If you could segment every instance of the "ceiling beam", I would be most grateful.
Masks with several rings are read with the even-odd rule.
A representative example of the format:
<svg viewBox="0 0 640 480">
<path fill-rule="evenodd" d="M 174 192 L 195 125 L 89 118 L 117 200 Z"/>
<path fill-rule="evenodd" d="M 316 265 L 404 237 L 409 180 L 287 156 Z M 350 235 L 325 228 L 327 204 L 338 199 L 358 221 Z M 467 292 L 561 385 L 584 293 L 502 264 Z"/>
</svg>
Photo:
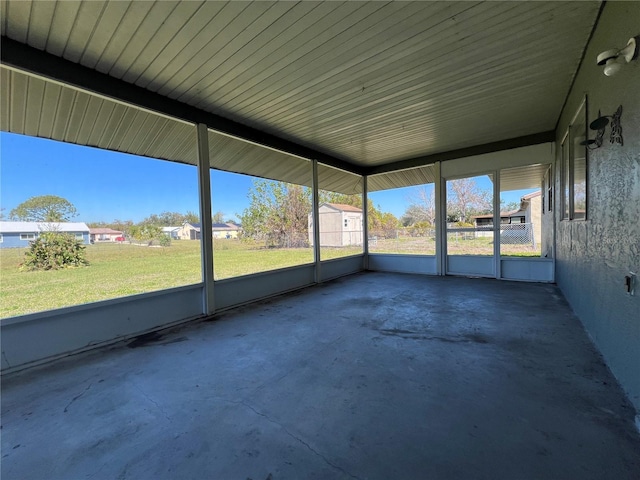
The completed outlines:
<svg viewBox="0 0 640 480">
<path fill-rule="evenodd" d="M 3 65 L 23 71 L 93 93 L 148 110 L 196 124 L 201 123 L 214 130 L 261 145 L 308 159 L 315 159 L 324 164 L 358 174 L 364 174 L 363 168 L 333 156 L 223 117 L 191 106 L 64 59 L 2 36 L 0 47 L 0 58 Z"/>
<path fill-rule="evenodd" d="M 444 152 L 412 158 L 382 165 L 371 167 L 365 170 L 365 174 L 369 175 L 392 172 L 398 170 L 408 169 L 422 166 L 434 163 L 440 161 L 445 161 L 517 148 L 551 142 L 555 142 L 555 131 L 551 130 L 534 134 L 490 143 Z"/>
</svg>

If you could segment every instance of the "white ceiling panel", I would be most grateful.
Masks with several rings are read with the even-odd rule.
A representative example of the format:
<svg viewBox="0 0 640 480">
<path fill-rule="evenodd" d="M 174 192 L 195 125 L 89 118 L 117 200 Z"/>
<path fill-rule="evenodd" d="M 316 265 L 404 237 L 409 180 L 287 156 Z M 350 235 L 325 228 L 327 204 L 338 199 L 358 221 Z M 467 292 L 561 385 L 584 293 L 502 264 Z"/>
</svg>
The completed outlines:
<svg viewBox="0 0 640 480">
<path fill-rule="evenodd" d="M 553 130 L 599 12 L 600 1 L 498 2 L 368 2 L 128 1 L 44 1 L 6 0 L 1 3 L 1 33 L 8 38 L 167 97 L 360 167 L 371 167 Z M 71 113 L 80 130 L 65 132 L 65 138 L 94 141 L 100 129 L 79 124 L 94 120 L 108 123 L 105 101 L 90 101 L 80 96 Z M 13 85 L 6 93 L 27 95 L 30 108 L 41 102 L 52 116 L 50 103 L 66 94 L 30 81 L 24 86 Z M 9 122 L 45 134 L 58 127 L 46 118 L 38 125 L 15 110 Z M 108 142 L 133 146 L 132 134 L 124 125 L 113 132 L 126 138 Z M 147 118 L 142 122 L 149 134 L 160 127 Z M 68 106 L 62 102 L 59 114 Z"/>
</svg>

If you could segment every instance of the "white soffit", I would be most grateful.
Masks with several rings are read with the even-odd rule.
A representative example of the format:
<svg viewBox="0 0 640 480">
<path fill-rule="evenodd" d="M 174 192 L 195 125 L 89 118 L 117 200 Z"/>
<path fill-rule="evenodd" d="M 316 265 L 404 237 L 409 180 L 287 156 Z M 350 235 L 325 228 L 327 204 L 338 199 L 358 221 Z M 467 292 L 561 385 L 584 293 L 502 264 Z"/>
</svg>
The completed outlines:
<svg viewBox="0 0 640 480">
<path fill-rule="evenodd" d="M 195 125 L 166 117 L 27 74 L 0 67 L 0 127 L 4 131 L 148 157 L 197 165 L 196 134 Z M 312 169 L 310 160 L 304 159 L 209 130 L 210 164 L 212 168 L 308 186 L 312 185 Z M 319 171 L 325 189 L 347 194 L 361 192 L 362 181 L 360 176 L 320 164 Z"/>
<path fill-rule="evenodd" d="M 312 163 L 308 160 L 271 149 L 213 131 L 209 129 L 209 151 L 211 168 L 225 171 L 312 187 Z M 363 189 L 363 181 L 361 176 L 322 164 L 318 164 L 319 189 L 346 194 L 361 194 Z"/>
<path fill-rule="evenodd" d="M 0 128 L 4 131 L 127 153 L 195 165 L 197 161 L 195 127 L 191 124 L 162 116 L 36 77 L 0 67 Z"/>
<path fill-rule="evenodd" d="M 312 166 L 311 161 L 271 149 L 213 131 L 209 129 L 209 145 L 210 167 L 229 172 L 244 174 L 268 179 L 277 180 L 310 187 L 312 183 Z"/>
<path fill-rule="evenodd" d="M 602 2 L 421 2 L 349 2 L 87 1 L 46 1 L 6 0 L 1 3 L 1 35 L 129 83 L 343 159 L 356 165 L 373 166 L 553 130 Z"/>
<path fill-rule="evenodd" d="M 435 183 L 435 165 L 427 165 L 427 166 L 410 169 L 391 172 L 369 176 L 367 179 L 367 187 L 370 192 L 419 185 Z"/>
<path fill-rule="evenodd" d="M 500 171 L 500 191 L 508 191 L 528 189 L 540 189 L 544 175 L 550 166 L 549 164 L 536 164 L 527 166 L 504 169 Z M 489 175 L 490 178 L 493 182 L 493 175 Z"/>
</svg>

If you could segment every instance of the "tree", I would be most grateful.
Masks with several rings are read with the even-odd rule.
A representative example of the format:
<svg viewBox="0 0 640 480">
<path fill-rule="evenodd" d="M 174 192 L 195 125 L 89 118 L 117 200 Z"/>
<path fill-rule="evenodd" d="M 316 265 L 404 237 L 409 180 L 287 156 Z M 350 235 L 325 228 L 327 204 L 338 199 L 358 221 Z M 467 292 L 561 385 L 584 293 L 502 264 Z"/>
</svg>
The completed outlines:
<svg viewBox="0 0 640 480">
<path fill-rule="evenodd" d="M 224 213 L 221 211 L 217 211 L 212 217 L 212 222 L 215 223 L 225 223 L 224 220 Z"/>
<path fill-rule="evenodd" d="M 243 238 L 265 242 L 268 247 L 297 247 L 308 246 L 309 216 L 312 210 L 312 189 L 298 185 L 266 180 L 254 180 L 253 185 L 248 194 L 250 205 L 239 217 L 243 228 Z M 399 222 L 393 214 L 384 212 L 374 206 L 373 202 L 368 200 L 368 214 L 371 230 L 376 230 L 376 235 L 395 236 Z M 345 194 L 320 190 L 319 195 L 319 203 L 332 203 L 349 205 L 362 208 L 362 195 L 356 194 Z"/>
<path fill-rule="evenodd" d="M 422 186 L 415 191 L 409 198 L 409 204 L 401 220 L 403 226 L 408 227 L 419 223 L 425 226 L 425 224 L 434 225 L 436 220 L 435 197 L 433 189 L 426 186 Z"/>
<path fill-rule="evenodd" d="M 147 224 L 133 225 L 129 230 L 129 234 L 134 240 L 145 243 L 149 246 L 153 243 L 154 240 L 159 240 L 164 235 L 160 226 Z"/>
<path fill-rule="evenodd" d="M 399 225 L 398 219 L 392 214 L 388 212 L 382 212 L 380 206 L 376 207 L 372 200 L 368 198 L 367 207 L 367 213 L 369 225 L 369 229 L 373 235 L 389 238 L 395 238 L 397 229 Z M 320 204 L 325 203 L 333 203 L 349 205 L 362 209 L 362 195 L 358 194 L 344 194 L 335 192 L 319 191 L 319 200 Z"/>
<path fill-rule="evenodd" d="M 520 209 L 520 202 L 506 202 L 502 199 L 500 203 L 500 208 L 501 212 L 509 212 L 516 211 Z"/>
<path fill-rule="evenodd" d="M 447 213 L 450 220 L 466 223 L 470 223 L 471 217 L 475 215 L 490 213 L 492 212 L 492 206 L 491 193 L 480 189 L 473 178 L 464 178 L 448 182 L 447 195 Z"/>
<path fill-rule="evenodd" d="M 33 196 L 10 211 L 10 217 L 14 220 L 37 222 L 65 222 L 78 215 L 76 209 L 72 203 L 61 197 L 53 195 Z"/>
<path fill-rule="evenodd" d="M 196 224 L 200 222 L 200 220 L 199 215 L 196 213 L 191 211 L 187 211 L 183 216 L 183 221 L 179 224 L 186 223 Z"/>
<path fill-rule="evenodd" d="M 243 228 L 243 238 L 259 241 L 264 241 L 267 246 L 274 247 L 300 247 L 308 245 L 308 215 L 311 211 L 311 194 L 310 189 L 298 185 L 267 180 L 256 179 L 248 193 L 250 204 L 239 217 Z"/>
<path fill-rule="evenodd" d="M 185 222 L 192 223 L 199 223 L 199 217 L 196 213 L 189 211 L 185 214 L 177 212 L 166 212 L 166 211 L 159 214 L 151 214 L 140 222 L 140 224 L 148 225 L 167 226 L 178 226 L 184 224 Z"/>
</svg>

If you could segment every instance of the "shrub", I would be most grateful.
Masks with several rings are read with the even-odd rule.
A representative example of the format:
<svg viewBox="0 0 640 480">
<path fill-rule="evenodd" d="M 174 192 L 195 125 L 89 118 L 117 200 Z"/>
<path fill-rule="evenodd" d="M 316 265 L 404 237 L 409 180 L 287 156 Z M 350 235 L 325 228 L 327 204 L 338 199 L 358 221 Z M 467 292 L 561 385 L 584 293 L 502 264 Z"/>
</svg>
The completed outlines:
<svg viewBox="0 0 640 480">
<path fill-rule="evenodd" d="M 166 234 L 161 234 L 158 239 L 159 245 L 163 247 L 167 247 L 171 246 L 171 244 L 172 240 L 170 236 Z"/>
<path fill-rule="evenodd" d="M 35 241 L 31 242 L 30 247 L 25 254 L 25 260 L 20 266 L 20 270 L 55 270 L 65 268 L 88 266 L 89 264 L 85 257 L 85 246 L 72 235 L 56 232 L 43 232 Z"/>
</svg>

